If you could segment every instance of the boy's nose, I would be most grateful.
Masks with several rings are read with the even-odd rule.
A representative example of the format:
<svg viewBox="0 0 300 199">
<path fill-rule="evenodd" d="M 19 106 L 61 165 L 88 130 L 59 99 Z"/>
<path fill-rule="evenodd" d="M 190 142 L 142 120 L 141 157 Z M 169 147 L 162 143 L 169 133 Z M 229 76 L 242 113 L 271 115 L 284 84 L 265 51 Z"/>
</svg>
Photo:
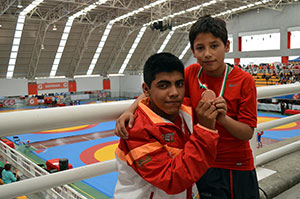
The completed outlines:
<svg viewBox="0 0 300 199">
<path fill-rule="evenodd" d="M 170 97 L 171 96 L 178 96 L 179 93 L 178 90 L 175 85 L 173 86 L 171 86 L 169 90 Z"/>
<path fill-rule="evenodd" d="M 208 49 L 206 49 L 204 53 L 206 54 L 204 54 L 206 58 L 207 57 L 211 57 L 211 51 Z"/>
</svg>

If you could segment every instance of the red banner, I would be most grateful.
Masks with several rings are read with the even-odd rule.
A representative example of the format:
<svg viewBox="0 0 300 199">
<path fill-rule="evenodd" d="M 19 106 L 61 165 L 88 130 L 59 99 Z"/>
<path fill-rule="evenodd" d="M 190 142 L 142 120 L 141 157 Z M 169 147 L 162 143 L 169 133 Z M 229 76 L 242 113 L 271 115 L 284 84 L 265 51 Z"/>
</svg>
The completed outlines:
<svg viewBox="0 0 300 199">
<path fill-rule="evenodd" d="M 38 94 L 37 89 L 37 84 L 35 83 L 28 83 L 28 95 L 34 95 Z"/>
<path fill-rule="evenodd" d="M 37 84 L 37 89 L 40 90 L 44 90 L 57 89 L 61 89 L 68 88 L 68 82 L 57 82 L 53 83 L 41 83 Z"/>
<path fill-rule="evenodd" d="M 76 92 L 77 90 L 76 83 L 75 79 L 74 81 L 70 81 L 68 82 L 69 88 L 69 92 Z"/>
<path fill-rule="evenodd" d="M 103 79 L 103 90 L 109 90 L 110 88 L 110 80 L 108 79 Z"/>
</svg>

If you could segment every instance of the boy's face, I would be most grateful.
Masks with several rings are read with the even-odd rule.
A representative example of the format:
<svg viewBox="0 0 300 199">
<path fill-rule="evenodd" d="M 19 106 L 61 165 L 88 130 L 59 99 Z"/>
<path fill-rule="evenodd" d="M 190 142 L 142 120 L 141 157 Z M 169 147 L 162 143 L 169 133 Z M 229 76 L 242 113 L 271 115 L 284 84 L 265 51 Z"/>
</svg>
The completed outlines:
<svg viewBox="0 0 300 199">
<path fill-rule="evenodd" d="M 207 75 L 208 74 L 214 76 L 222 76 L 223 74 L 224 68 L 224 64 L 225 52 L 229 52 L 229 48 L 230 44 L 228 39 L 226 46 L 224 44 L 220 38 L 216 37 L 211 33 L 201 33 L 196 36 L 196 37 L 193 44 L 194 50 L 192 50 L 194 56 L 203 68 L 203 69 Z"/>
<path fill-rule="evenodd" d="M 178 71 L 171 72 L 161 72 L 156 74 L 155 79 L 152 81 L 150 89 L 144 82 L 143 85 L 143 90 L 146 96 L 150 98 L 150 106 L 153 111 L 157 114 L 171 121 L 174 121 L 178 115 L 178 112 L 183 100 L 185 91 L 184 82 L 184 78 L 182 74 Z"/>
</svg>

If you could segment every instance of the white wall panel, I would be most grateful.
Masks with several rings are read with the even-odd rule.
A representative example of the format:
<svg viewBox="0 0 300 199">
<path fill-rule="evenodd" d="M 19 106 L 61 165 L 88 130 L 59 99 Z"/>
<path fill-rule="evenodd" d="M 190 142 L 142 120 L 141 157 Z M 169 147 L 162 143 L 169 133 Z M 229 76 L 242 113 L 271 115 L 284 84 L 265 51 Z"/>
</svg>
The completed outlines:
<svg viewBox="0 0 300 199">
<path fill-rule="evenodd" d="M 28 93 L 28 84 L 26 79 L 2 79 L 4 80 L 0 80 L 0 96 L 16 96 L 27 95 Z"/>
<path fill-rule="evenodd" d="M 113 77 L 109 77 L 110 81 L 111 89 L 111 97 L 119 97 L 120 95 L 120 81 L 121 83 L 120 79 L 123 77 L 119 76 L 111 76 Z"/>
<path fill-rule="evenodd" d="M 87 91 L 102 90 L 103 88 L 103 77 L 83 77 L 81 78 L 75 78 L 76 83 L 77 87 L 77 91 Z"/>
</svg>

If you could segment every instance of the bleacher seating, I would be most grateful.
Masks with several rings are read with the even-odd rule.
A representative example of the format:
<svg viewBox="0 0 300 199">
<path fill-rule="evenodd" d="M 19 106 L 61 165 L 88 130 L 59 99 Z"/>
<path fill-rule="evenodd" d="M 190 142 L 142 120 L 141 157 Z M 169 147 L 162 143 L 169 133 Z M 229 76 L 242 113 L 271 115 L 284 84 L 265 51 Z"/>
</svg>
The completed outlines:
<svg viewBox="0 0 300 199">
<path fill-rule="evenodd" d="M 265 77 L 264 76 L 263 77 L 264 73 L 257 73 L 257 75 L 253 76 L 254 79 L 257 87 L 263 86 L 274 85 L 279 81 L 279 78 L 276 76 L 271 75 L 269 80 L 267 81 Z M 271 74 L 267 73 L 264 75 L 268 76 Z"/>
</svg>

